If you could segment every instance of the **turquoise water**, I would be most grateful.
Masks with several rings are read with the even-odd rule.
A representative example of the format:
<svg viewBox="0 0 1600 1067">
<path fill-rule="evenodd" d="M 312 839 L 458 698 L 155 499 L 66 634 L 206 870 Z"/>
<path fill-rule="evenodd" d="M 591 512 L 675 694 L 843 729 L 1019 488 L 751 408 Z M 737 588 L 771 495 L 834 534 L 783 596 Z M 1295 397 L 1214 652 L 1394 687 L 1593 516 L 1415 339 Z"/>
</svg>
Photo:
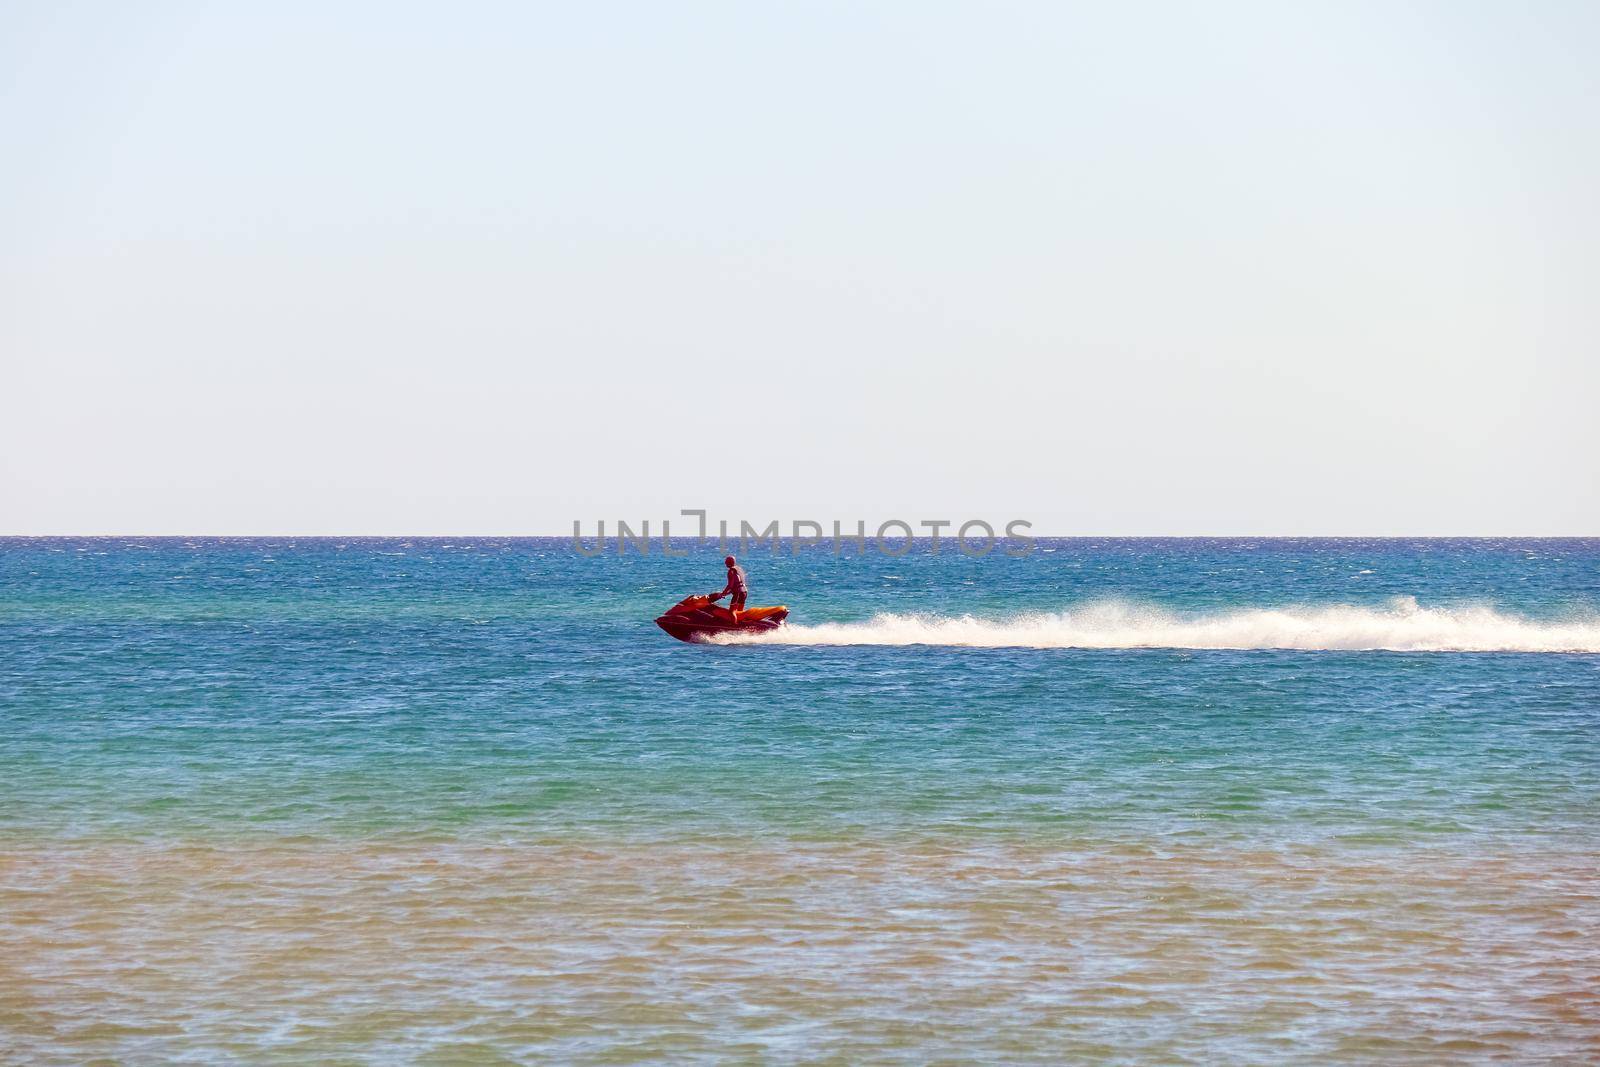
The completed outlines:
<svg viewBox="0 0 1600 1067">
<path fill-rule="evenodd" d="M 1595 759 L 1600 656 L 1522 653 L 849 646 L 705 648 L 671 642 L 649 620 L 681 594 L 719 585 L 715 545 L 692 559 L 577 557 L 564 541 L 111 541 L 8 541 L 0 554 L 0 797 L 7 834 L 129 835 L 270 833 L 580 834 L 593 829 L 658 836 L 743 828 L 805 834 L 963 832 L 1028 835 L 1127 826 L 1149 834 L 1393 835 L 1399 833 L 1590 833 L 1600 793 L 1600 760 Z M 867 619 L 879 612 L 1004 616 L 1113 598 L 1216 618 L 1231 608 L 1333 603 L 1385 611 L 1394 596 L 1444 608 L 1485 604 L 1531 619 L 1565 619 L 1600 605 L 1600 546 L 1595 542 L 1066 542 L 1046 543 L 1025 560 L 940 555 L 748 558 L 757 602 L 788 602 L 796 624 Z"/>
<path fill-rule="evenodd" d="M 1600 541 L 1041 540 L 1027 557 L 940 555 L 747 554 L 753 604 L 788 603 L 794 626 L 777 641 L 714 648 L 673 642 L 650 619 L 683 594 L 721 587 L 720 553 L 584 558 L 559 539 L 354 540 L 14 539 L 0 542 L 0 838 L 11 919 L 0 918 L 13 995 L 0 1001 L 0 1032 L 35 1060 L 332 1057 L 368 1062 L 449 1052 L 583 1060 L 637 1047 L 668 1058 L 793 1057 L 1042 1059 L 1065 1054 L 1136 1061 L 1588 1056 L 1600 1048 L 1592 938 L 1600 841 Z M 693 993 L 691 957 L 667 939 L 610 951 L 567 939 L 604 928 L 609 939 L 681 929 L 768 940 L 762 954 Z M 365 1016 L 344 1005 L 360 975 L 407 973 L 400 930 L 448 962 L 448 1017 L 400 1040 L 370 1012 L 433 1010 L 438 974 L 362 992 Z M 376 924 L 400 891 L 421 893 L 405 924 L 348 944 L 342 971 L 282 963 L 283 944 Z M 496 991 L 556 949 L 584 957 L 600 1013 L 540 985 L 511 1007 Z M 1091 962 L 1157 958 L 1207 976 L 1110 1001 Z M 914 954 L 868 983 L 883 999 L 858 1003 L 836 986 L 872 945 Z M 150 974 L 140 994 L 59 946 L 114 955 L 132 937 Z M 995 984 L 957 982 L 998 940 L 1040 968 Z M 228 974 L 281 1014 L 274 1024 L 210 1002 L 206 988 Z M 455 941 L 464 915 L 510 950 L 491 967 Z M 1399 979 L 1395 952 L 1437 956 L 1435 970 Z M 774 935 L 806 914 L 805 950 Z M 265 907 L 280 920 L 269 938 L 244 919 Z M 338 917 L 302 908 L 344 892 Z M 816 982 L 814 997 L 780 1001 L 796 982 Z M 1026 1009 L 1048 1001 L 1066 1013 L 1053 1022 Z M 978 913 L 990 893 L 1020 910 Z M 457 887 L 432 905 L 421 884 Z M 1212 1024 L 1183 1022 L 1204 1000 Z M 184 869 L 189 896 L 162 880 Z M 1051 951 L 1079 969 L 1050 971 Z"/>
</svg>

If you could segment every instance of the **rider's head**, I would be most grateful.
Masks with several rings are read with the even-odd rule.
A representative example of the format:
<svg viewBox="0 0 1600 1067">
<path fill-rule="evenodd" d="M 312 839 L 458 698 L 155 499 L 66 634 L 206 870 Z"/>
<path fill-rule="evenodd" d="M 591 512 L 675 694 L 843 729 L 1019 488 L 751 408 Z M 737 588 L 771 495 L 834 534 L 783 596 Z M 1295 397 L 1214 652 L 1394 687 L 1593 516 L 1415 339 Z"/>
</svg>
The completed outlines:
<svg viewBox="0 0 1600 1067">
<path fill-rule="evenodd" d="M 730 567 L 730 568 L 736 565 L 736 558 L 732 555 L 728 555 L 724 561 L 725 566 Z"/>
</svg>

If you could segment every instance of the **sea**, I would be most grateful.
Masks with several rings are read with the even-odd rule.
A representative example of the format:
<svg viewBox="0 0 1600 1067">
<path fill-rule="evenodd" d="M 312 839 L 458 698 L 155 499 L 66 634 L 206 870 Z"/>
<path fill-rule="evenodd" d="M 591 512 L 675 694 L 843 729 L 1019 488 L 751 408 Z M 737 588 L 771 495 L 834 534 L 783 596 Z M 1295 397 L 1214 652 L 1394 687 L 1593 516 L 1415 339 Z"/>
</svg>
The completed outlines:
<svg viewBox="0 0 1600 1067">
<path fill-rule="evenodd" d="M 566 538 L 120 538 L 0 539 L 0 1062 L 21 1064 L 992 1063 L 1002 1064 L 1600 1063 L 1600 539 L 1036 539 L 1025 554 L 972 555 L 919 540 L 900 555 L 780 542 L 741 553 L 754 604 L 788 604 L 790 623 L 774 634 L 703 646 L 675 642 L 651 621 L 680 597 L 723 587 L 718 544 L 584 555 Z"/>
</svg>

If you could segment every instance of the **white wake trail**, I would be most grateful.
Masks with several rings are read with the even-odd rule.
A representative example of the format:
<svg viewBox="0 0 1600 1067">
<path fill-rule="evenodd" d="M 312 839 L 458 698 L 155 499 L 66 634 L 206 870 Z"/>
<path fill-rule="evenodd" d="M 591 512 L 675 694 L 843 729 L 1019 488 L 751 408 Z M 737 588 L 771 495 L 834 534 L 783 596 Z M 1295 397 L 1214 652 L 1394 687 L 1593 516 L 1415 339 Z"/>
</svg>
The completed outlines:
<svg viewBox="0 0 1600 1067">
<path fill-rule="evenodd" d="M 1117 649 L 1144 648 L 1241 650 L 1254 649 L 1468 652 L 1600 653 L 1600 616 L 1592 612 L 1555 621 L 1534 619 L 1501 612 L 1490 606 L 1421 608 L 1413 598 L 1401 597 L 1382 607 L 1342 605 L 1234 609 L 1200 613 L 1181 613 L 1120 601 L 1102 601 L 1053 613 L 1027 613 L 1004 618 L 884 613 L 858 623 L 787 624 L 771 634 L 719 636 L 721 644 L 847 645 Z"/>
</svg>

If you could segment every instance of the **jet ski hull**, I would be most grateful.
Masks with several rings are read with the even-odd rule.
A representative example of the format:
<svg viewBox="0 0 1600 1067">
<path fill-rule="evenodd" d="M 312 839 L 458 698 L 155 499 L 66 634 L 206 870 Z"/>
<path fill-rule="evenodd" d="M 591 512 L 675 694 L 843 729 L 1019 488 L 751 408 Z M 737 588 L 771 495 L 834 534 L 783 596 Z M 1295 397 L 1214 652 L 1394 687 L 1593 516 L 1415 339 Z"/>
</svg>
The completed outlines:
<svg viewBox="0 0 1600 1067">
<path fill-rule="evenodd" d="M 786 606 L 756 607 L 741 610 L 736 614 L 728 609 L 714 604 L 705 596 L 690 596 L 654 620 L 656 624 L 672 637 L 685 642 L 699 642 L 720 634 L 768 632 L 780 628 L 789 612 Z"/>
</svg>

